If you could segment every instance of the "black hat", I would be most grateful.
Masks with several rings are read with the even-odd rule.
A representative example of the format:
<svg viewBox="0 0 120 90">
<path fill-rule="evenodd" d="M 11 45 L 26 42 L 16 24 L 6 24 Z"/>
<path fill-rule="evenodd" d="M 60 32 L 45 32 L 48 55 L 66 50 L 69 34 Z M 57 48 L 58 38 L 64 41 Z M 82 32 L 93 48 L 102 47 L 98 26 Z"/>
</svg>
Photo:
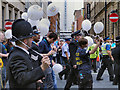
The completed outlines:
<svg viewBox="0 0 120 90">
<path fill-rule="evenodd" d="M 102 40 L 105 40 L 103 41 L 110 40 L 109 36 L 106 37 Z"/>
<path fill-rule="evenodd" d="M 11 41 L 15 41 L 20 40 L 34 36 L 35 36 L 33 33 L 33 31 L 29 22 L 28 22 L 23 19 L 19 19 L 15 21 L 14 22 L 12 25 L 12 36 L 13 34 Z"/>
<path fill-rule="evenodd" d="M 79 33 L 82 31 L 79 30 L 71 34 L 71 37 L 80 35 L 81 36 L 83 34 Z"/>
<path fill-rule="evenodd" d="M 117 36 L 115 42 L 120 42 L 120 36 Z"/>
</svg>

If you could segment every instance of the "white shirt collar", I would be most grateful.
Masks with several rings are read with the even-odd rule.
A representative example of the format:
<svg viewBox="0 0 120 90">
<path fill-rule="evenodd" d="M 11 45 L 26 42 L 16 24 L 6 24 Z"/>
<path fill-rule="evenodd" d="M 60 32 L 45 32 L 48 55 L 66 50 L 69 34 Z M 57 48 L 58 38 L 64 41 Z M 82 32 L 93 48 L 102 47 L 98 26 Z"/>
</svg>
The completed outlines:
<svg viewBox="0 0 120 90">
<path fill-rule="evenodd" d="M 29 52 L 25 49 L 19 46 L 15 45 L 15 47 L 17 47 L 23 50 L 24 51 L 29 55 Z"/>
</svg>

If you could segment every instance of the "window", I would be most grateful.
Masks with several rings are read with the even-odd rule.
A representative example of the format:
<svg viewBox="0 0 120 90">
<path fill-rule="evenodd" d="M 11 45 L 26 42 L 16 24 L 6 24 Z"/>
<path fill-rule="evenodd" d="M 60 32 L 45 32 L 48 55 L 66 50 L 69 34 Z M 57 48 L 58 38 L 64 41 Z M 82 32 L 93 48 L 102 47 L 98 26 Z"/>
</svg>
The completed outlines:
<svg viewBox="0 0 120 90">
<path fill-rule="evenodd" d="M 9 11 L 9 17 L 10 21 L 12 17 L 12 14 L 10 10 Z"/>
<path fill-rule="evenodd" d="M 17 14 L 15 12 L 15 21 L 17 18 Z"/>
</svg>

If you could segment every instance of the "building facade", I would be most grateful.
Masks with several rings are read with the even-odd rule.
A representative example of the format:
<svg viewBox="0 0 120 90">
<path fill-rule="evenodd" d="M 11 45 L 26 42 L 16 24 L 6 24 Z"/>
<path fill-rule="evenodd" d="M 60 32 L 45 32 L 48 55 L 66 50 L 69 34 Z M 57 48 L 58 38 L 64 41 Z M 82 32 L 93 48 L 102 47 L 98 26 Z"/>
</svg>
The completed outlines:
<svg viewBox="0 0 120 90">
<path fill-rule="evenodd" d="M 83 16 L 83 12 L 82 14 L 83 9 L 79 9 L 81 10 L 75 10 L 74 14 L 76 23 L 75 26 L 76 24 L 76 28 L 73 29 L 77 30 L 81 30 L 82 26 Z M 74 24 L 74 23 L 73 22 L 73 24 Z"/>
<path fill-rule="evenodd" d="M 87 6 L 88 3 L 90 4 L 90 16 L 89 20 L 91 21 L 92 25 L 92 27 L 90 31 L 88 32 L 95 35 L 93 28 L 95 23 L 98 22 L 102 22 L 104 25 L 104 29 L 102 33 L 100 33 L 100 36 L 104 37 L 109 36 L 111 37 L 109 38 L 115 39 L 116 36 L 120 35 L 120 19 L 119 20 L 115 23 L 111 22 L 109 19 L 110 14 L 114 11 L 114 13 L 117 13 L 119 17 L 120 18 L 120 13 L 119 15 L 120 11 L 120 1 L 118 2 L 112 2 L 108 1 L 110 2 L 87 2 L 84 3 L 85 9 L 86 10 L 88 9 Z M 87 10 L 85 13 L 85 18 L 87 18 Z"/>
<path fill-rule="evenodd" d="M 19 19 L 22 13 L 24 12 L 25 8 L 25 2 L 21 0 L 19 0 L 16 2 L 9 2 L 9 0 L 5 1 L 7 0 L 0 0 L 0 14 L 1 12 L 0 19 L 0 30 L 4 29 L 5 27 L 5 21 L 12 21 L 16 19 Z"/>
</svg>

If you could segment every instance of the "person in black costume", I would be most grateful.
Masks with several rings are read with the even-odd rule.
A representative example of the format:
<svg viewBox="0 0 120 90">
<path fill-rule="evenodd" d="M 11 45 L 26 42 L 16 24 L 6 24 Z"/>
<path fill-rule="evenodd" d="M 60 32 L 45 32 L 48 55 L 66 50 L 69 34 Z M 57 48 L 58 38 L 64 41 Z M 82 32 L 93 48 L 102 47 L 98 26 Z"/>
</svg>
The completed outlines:
<svg viewBox="0 0 120 90">
<path fill-rule="evenodd" d="M 32 42 L 32 37 L 34 36 L 30 23 L 26 21 L 23 19 L 19 19 L 15 21 L 12 25 L 12 37 L 11 41 L 15 41 L 16 45 L 10 53 L 8 57 L 7 72 L 8 76 L 9 84 L 10 89 L 23 88 L 32 88 L 36 89 L 37 84 L 36 83 L 37 81 L 41 79 L 45 76 L 44 72 L 50 65 L 50 61 L 48 57 L 47 56 L 42 58 L 42 64 L 39 66 L 35 68 L 33 66 L 31 56 L 30 58 L 28 50 L 31 46 Z"/>
<path fill-rule="evenodd" d="M 80 30 L 79 30 L 75 32 L 71 35 L 72 39 L 72 40 L 69 45 L 70 57 L 70 63 L 71 67 L 70 74 L 68 76 L 67 81 L 65 87 L 65 89 L 71 89 L 69 88 L 73 85 L 71 84 L 77 84 L 78 83 L 77 80 L 77 73 L 78 73 L 75 66 L 76 65 L 75 54 L 79 46 L 78 39 L 82 38 L 82 33 L 81 35 Z"/>
<path fill-rule="evenodd" d="M 115 47 L 112 53 L 114 59 L 114 63 L 115 62 L 117 66 L 116 71 L 117 69 L 116 73 L 117 71 L 116 75 L 118 84 L 118 88 L 119 88 L 118 90 L 120 90 L 120 41 L 120 36 L 117 36 L 116 39 L 116 49 Z"/>
</svg>

